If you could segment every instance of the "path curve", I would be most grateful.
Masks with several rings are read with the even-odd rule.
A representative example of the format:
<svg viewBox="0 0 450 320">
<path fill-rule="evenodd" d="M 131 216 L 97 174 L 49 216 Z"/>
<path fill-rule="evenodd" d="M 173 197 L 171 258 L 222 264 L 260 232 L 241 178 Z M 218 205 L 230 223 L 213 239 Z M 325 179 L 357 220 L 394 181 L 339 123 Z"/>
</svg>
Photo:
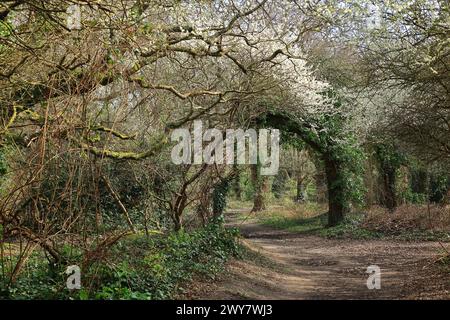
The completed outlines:
<svg viewBox="0 0 450 320">
<path fill-rule="evenodd" d="M 231 261 L 226 271 L 218 281 L 202 286 L 190 297 L 196 299 L 450 299 L 450 278 L 433 262 L 438 258 L 441 247 L 438 242 L 412 242 L 385 240 L 343 240 L 327 239 L 315 236 L 295 234 L 261 225 L 254 220 L 239 222 L 232 218 L 230 224 L 240 229 L 243 237 L 243 244 L 249 249 L 251 258 L 241 260 L 235 259 Z M 368 276 L 366 272 L 368 265 L 378 265 L 381 270 L 381 289 L 368 290 L 367 285 Z"/>
</svg>

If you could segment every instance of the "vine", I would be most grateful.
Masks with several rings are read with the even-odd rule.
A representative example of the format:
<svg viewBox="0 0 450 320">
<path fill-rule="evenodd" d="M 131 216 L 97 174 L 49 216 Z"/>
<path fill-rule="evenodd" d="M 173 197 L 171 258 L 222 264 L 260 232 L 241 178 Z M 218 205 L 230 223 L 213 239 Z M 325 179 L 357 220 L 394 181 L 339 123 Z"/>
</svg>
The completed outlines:
<svg viewBox="0 0 450 320">
<path fill-rule="evenodd" d="M 212 196 L 213 218 L 214 222 L 222 222 L 223 213 L 226 207 L 227 203 L 227 197 L 234 175 L 231 175 L 219 181 L 214 188 Z"/>
<path fill-rule="evenodd" d="M 345 124 L 348 119 L 341 112 L 329 113 L 301 118 L 281 111 L 269 111 L 261 116 L 257 121 L 259 125 L 275 127 L 282 130 L 282 141 L 292 142 L 292 140 L 300 140 L 291 145 L 299 146 L 307 145 L 318 154 L 324 166 L 327 177 L 329 200 L 329 225 L 335 225 L 343 220 L 344 213 L 350 210 L 352 202 L 362 203 L 364 194 L 363 174 L 365 154 L 360 147 L 354 134 L 350 131 L 345 129 Z M 342 107 L 342 100 L 335 98 L 334 106 L 337 111 Z"/>
</svg>

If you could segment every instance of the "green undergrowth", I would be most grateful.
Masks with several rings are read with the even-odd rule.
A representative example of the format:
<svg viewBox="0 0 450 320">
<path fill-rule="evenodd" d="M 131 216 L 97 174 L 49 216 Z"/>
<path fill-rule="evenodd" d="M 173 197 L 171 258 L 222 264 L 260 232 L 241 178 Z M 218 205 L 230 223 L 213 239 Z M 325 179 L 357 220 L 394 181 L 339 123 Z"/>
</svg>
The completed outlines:
<svg viewBox="0 0 450 320">
<path fill-rule="evenodd" d="M 265 225 L 279 229 L 283 229 L 295 233 L 315 235 L 333 239 L 388 239 L 410 241 L 450 241 L 450 233 L 441 231 L 419 230 L 403 230 L 394 232 L 378 230 L 373 230 L 369 229 L 364 226 L 364 214 L 350 214 L 346 216 L 342 223 L 336 226 L 331 227 L 327 227 L 327 214 L 323 214 L 312 217 L 305 218 L 301 217 L 287 217 L 280 214 L 275 211 L 269 215 L 264 216 L 259 218 L 260 222 Z"/>
<path fill-rule="evenodd" d="M 42 257 L 34 256 L 30 259 L 27 269 L 13 286 L 8 286 L 5 278 L 0 284 L 0 298 L 7 299 L 107 299 L 169 299 L 183 292 L 188 286 L 193 277 L 199 276 L 214 279 L 223 269 L 229 257 L 240 255 L 240 246 L 237 240 L 238 232 L 234 229 L 227 229 L 219 225 L 212 224 L 204 228 L 191 232 L 181 232 L 164 235 L 156 235 L 149 238 L 141 235 L 130 236 L 118 242 L 101 261 L 91 264 L 87 270 L 81 270 L 81 282 L 82 286 L 80 290 L 67 290 L 66 282 L 65 266 L 55 267 L 39 261 L 43 261 Z M 81 255 L 78 262 L 74 256 L 69 265 L 77 264 L 82 265 Z"/>
</svg>

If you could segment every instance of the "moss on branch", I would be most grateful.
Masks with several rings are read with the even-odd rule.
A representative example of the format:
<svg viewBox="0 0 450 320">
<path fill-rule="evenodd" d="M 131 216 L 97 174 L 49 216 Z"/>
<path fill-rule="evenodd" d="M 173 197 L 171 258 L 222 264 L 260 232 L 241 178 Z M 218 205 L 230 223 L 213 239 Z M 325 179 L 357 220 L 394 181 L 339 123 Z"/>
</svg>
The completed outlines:
<svg viewBox="0 0 450 320">
<path fill-rule="evenodd" d="M 114 136 L 123 140 L 127 140 L 134 139 L 136 138 L 137 134 L 129 135 L 124 134 L 111 128 L 106 127 L 102 126 L 96 126 L 92 128 L 91 129 L 91 130 L 96 131 L 100 131 L 112 134 Z"/>
<path fill-rule="evenodd" d="M 109 149 L 99 148 L 89 145 L 85 143 L 80 143 L 80 146 L 84 149 L 88 150 L 92 154 L 96 156 L 110 158 L 118 160 L 140 160 L 151 157 L 156 155 L 167 145 L 169 140 L 167 135 L 161 135 L 153 139 L 148 150 L 143 152 L 118 151 L 114 151 Z"/>
</svg>

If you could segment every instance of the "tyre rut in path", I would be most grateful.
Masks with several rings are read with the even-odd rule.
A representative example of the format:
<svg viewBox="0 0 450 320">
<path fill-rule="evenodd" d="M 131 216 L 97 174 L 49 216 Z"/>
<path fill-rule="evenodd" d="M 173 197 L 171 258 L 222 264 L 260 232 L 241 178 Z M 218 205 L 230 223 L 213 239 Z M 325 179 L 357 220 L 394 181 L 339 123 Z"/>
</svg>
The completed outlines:
<svg viewBox="0 0 450 320">
<path fill-rule="evenodd" d="M 243 237 L 243 244 L 253 253 L 251 258 L 241 260 L 235 259 L 230 263 L 226 271 L 218 281 L 201 286 L 191 295 L 192 299 L 450 299 L 450 277 L 432 262 L 439 256 L 440 244 L 436 242 L 412 242 L 385 240 L 356 240 L 326 239 L 318 236 L 297 234 L 275 229 L 261 225 L 255 220 L 239 222 L 232 216 L 229 224 L 239 228 Z M 369 276 L 366 272 L 368 265 L 378 265 L 381 269 L 381 289 L 368 290 L 366 283 Z"/>
</svg>

